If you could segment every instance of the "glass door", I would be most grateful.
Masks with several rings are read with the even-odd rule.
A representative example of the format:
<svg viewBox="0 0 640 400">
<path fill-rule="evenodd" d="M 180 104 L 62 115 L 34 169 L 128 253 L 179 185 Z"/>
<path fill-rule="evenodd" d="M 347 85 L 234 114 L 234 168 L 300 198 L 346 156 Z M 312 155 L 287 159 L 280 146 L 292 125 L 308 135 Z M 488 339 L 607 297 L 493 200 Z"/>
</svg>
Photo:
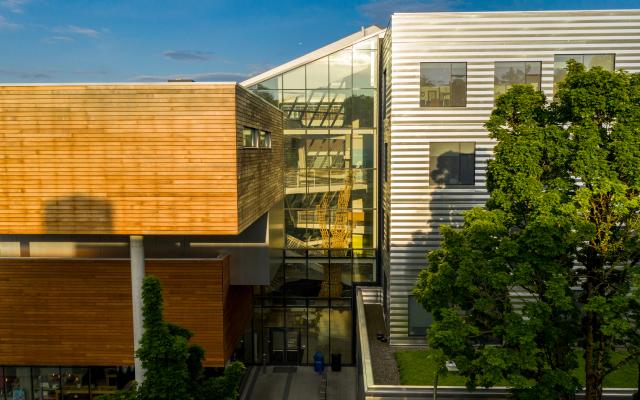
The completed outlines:
<svg viewBox="0 0 640 400">
<path fill-rule="evenodd" d="M 285 328 L 270 328 L 270 362 L 276 364 L 299 364 L 301 352 L 300 339 L 301 337 L 299 329 Z"/>
</svg>

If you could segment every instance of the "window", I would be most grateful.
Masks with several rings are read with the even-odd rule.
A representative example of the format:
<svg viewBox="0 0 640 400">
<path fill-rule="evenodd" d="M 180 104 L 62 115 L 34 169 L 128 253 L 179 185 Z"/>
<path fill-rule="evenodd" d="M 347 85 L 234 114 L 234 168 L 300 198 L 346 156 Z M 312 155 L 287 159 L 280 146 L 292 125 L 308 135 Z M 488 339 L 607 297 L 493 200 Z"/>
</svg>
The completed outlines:
<svg viewBox="0 0 640 400">
<path fill-rule="evenodd" d="M 271 133 L 267 131 L 244 127 L 243 132 L 243 148 L 271 148 Z"/>
<path fill-rule="evenodd" d="M 457 63 L 420 63 L 420 107 L 465 107 L 467 99 L 467 63 L 455 62 Z"/>
<path fill-rule="evenodd" d="M 408 336 L 426 336 L 427 330 L 432 325 L 432 315 L 425 310 L 423 306 L 416 301 L 413 296 L 408 296 Z"/>
<path fill-rule="evenodd" d="M 257 132 L 255 129 L 251 128 L 244 128 L 243 131 L 243 147 L 248 148 L 257 148 L 258 146 L 258 139 L 256 134 Z"/>
<path fill-rule="evenodd" d="M 430 165 L 430 185 L 435 186 L 464 185 L 474 185 L 475 181 L 475 143 L 435 143 L 431 142 L 429 151 L 430 157 L 429 161 Z"/>
<path fill-rule="evenodd" d="M 615 54 L 573 54 L 571 55 L 555 55 L 554 60 L 554 85 L 556 85 L 564 79 L 567 72 L 566 67 L 568 60 L 572 59 L 584 65 L 586 69 L 590 69 L 594 67 L 599 67 L 612 72 L 615 68 Z"/>
<path fill-rule="evenodd" d="M 260 132 L 259 130 L 259 147 L 262 148 L 271 148 L 271 133 L 266 131 L 261 130 Z"/>
<path fill-rule="evenodd" d="M 494 88 L 495 97 L 504 94 L 511 87 L 516 84 L 529 84 L 536 90 L 540 90 L 541 78 L 541 62 L 496 62 L 495 65 Z"/>
</svg>

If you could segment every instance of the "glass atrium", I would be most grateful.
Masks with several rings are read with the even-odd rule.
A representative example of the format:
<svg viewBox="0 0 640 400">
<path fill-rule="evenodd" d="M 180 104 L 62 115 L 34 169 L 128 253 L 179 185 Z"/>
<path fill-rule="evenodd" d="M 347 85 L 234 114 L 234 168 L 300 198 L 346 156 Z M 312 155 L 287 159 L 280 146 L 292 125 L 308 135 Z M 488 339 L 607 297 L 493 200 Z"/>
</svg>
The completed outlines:
<svg viewBox="0 0 640 400">
<path fill-rule="evenodd" d="M 375 283 L 377 278 L 376 258 L 377 210 L 376 186 L 377 116 L 376 112 L 377 94 L 378 39 L 375 35 L 327 55 L 273 76 L 248 88 L 284 111 L 285 121 L 285 226 L 286 248 L 283 252 L 283 261 L 270 285 L 255 287 L 254 312 L 251 337 L 244 337 L 244 359 L 252 362 L 311 364 L 315 351 L 321 351 L 328 362 L 331 354 L 340 353 L 343 364 L 353 364 L 353 297 L 355 284 Z"/>
</svg>

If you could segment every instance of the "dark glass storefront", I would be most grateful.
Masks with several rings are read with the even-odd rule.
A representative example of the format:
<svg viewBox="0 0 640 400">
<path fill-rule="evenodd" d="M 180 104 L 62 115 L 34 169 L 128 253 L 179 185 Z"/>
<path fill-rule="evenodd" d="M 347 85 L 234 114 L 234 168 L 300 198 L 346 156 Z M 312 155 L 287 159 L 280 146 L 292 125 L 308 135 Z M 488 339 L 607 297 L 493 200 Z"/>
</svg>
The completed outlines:
<svg viewBox="0 0 640 400">
<path fill-rule="evenodd" d="M 0 366 L 0 400 L 43 400 L 92 399 L 101 395 L 113 393 L 131 384 L 135 377 L 132 366 L 94 367 L 44 367 Z"/>
</svg>

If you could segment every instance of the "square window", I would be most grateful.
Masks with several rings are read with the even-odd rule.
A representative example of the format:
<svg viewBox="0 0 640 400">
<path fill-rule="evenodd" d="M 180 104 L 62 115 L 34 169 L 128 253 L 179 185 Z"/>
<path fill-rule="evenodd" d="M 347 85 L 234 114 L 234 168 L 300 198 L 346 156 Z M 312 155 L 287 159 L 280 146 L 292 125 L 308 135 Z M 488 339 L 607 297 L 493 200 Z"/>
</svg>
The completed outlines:
<svg viewBox="0 0 640 400">
<path fill-rule="evenodd" d="M 541 62 L 495 62 L 494 88 L 494 92 L 496 96 L 504 94 L 515 84 L 529 84 L 536 90 L 540 90 L 541 76 Z"/>
<path fill-rule="evenodd" d="M 467 99 L 467 63 L 420 63 L 420 107 L 465 107 Z"/>
<path fill-rule="evenodd" d="M 430 156 L 430 185 L 438 187 L 461 185 L 475 185 L 475 143 L 431 143 L 429 152 Z"/>
<path fill-rule="evenodd" d="M 584 65 L 587 70 L 596 66 L 612 72 L 615 68 L 615 54 L 574 54 L 572 55 L 555 55 L 554 60 L 554 91 L 555 91 L 557 84 L 563 80 L 566 76 L 567 72 L 566 68 L 568 60 L 572 59 Z"/>
</svg>

